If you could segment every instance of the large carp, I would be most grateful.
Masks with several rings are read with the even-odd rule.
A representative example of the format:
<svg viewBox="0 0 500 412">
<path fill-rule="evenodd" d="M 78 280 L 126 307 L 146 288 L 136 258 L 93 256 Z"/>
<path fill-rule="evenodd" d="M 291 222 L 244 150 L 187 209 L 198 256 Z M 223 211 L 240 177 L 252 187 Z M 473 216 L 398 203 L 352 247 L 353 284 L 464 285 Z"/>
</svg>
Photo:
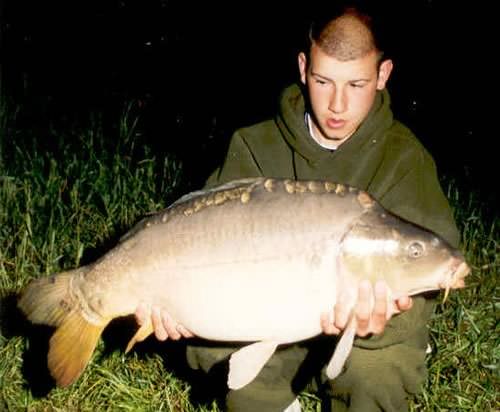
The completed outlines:
<svg viewBox="0 0 500 412">
<path fill-rule="evenodd" d="M 35 280 L 27 286 L 19 301 L 19 306 L 32 322 L 56 326 L 48 352 L 48 368 L 59 386 L 67 386 L 77 379 L 89 361 L 102 331 L 112 319 L 134 313 L 141 302 L 163 306 L 174 319 L 198 336 L 209 340 L 250 342 L 231 356 L 228 383 L 230 388 L 241 388 L 255 377 L 279 345 L 307 339 L 321 333 L 320 316 L 333 308 L 340 291 L 350 296 L 349 307 L 354 308 L 359 282 L 364 279 L 386 281 L 392 299 L 431 290 L 461 288 L 470 270 L 460 253 L 434 234 L 392 215 L 368 194 L 355 188 L 330 182 L 254 178 L 240 180 L 209 190 L 194 192 L 183 197 L 168 208 L 144 219 L 122 238 L 118 245 L 95 262 L 79 268 Z M 339 373 L 352 345 L 356 325 L 353 315 L 326 370 L 331 379 Z M 128 345 L 127 350 L 153 332 L 151 322 L 142 325 Z"/>
</svg>

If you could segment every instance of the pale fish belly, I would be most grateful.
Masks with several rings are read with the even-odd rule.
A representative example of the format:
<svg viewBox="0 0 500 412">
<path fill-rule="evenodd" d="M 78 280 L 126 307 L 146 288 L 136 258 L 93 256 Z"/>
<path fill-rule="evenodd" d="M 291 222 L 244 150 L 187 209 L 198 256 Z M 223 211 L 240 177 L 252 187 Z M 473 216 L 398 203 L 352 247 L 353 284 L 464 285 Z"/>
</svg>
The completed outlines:
<svg viewBox="0 0 500 412">
<path fill-rule="evenodd" d="M 320 314 L 334 307 L 336 291 L 335 260 L 326 254 L 321 262 L 311 262 L 306 253 L 294 257 L 286 256 L 232 264 L 216 264 L 203 268 L 203 271 L 185 269 L 180 276 L 169 276 L 169 286 L 175 290 L 174 294 L 160 296 L 161 302 L 178 321 L 198 336 L 213 340 L 232 341 L 275 340 L 282 342 L 288 342 L 306 339 L 320 333 Z"/>
</svg>

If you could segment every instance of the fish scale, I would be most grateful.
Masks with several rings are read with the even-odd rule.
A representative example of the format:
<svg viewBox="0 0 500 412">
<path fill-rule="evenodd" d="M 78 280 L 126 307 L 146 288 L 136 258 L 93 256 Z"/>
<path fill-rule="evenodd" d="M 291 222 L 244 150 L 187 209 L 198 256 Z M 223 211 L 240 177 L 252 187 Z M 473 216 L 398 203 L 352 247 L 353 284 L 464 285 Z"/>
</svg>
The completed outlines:
<svg viewBox="0 0 500 412">
<path fill-rule="evenodd" d="M 76 380 L 85 367 L 104 328 L 114 318 L 133 314 L 140 303 L 162 306 L 178 322 L 200 337 L 215 341 L 235 341 L 248 343 L 231 356 L 227 386 L 234 389 L 240 388 L 252 381 L 279 345 L 309 339 L 321 333 L 320 318 L 322 313 L 331 311 L 341 294 L 350 297 L 345 303 L 352 312 L 359 284 L 364 279 L 385 280 L 392 297 L 416 294 L 422 291 L 463 287 L 469 269 L 460 252 L 432 233 L 392 215 L 367 193 L 350 186 L 333 182 L 262 178 L 250 178 L 187 194 L 167 208 L 145 218 L 123 236 L 119 244 L 95 262 L 81 268 L 33 281 L 25 288 L 18 305 L 32 322 L 57 326 L 49 345 L 48 366 L 58 385 L 67 386 Z M 326 370 L 331 378 L 340 372 L 352 345 L 356 323 L 353 315 Z M 154 331 L 150 321 L 140 327 L 127 347 L 127 351 Z"/>
</svg>

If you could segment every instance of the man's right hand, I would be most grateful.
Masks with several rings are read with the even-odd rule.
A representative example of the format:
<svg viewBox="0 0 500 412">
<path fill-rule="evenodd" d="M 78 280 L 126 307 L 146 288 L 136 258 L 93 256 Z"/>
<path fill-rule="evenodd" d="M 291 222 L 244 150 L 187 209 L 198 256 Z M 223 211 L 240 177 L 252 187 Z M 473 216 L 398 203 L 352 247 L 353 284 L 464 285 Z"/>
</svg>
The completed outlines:
<svg viewBox="0 0 500 412">
<path fill-rule="evenodd" d="M 135 313 L 136 319 L 139 325 L 142 325 L 151 319 L 155 335 L 158 340 L 163 341 L 168 339 L 177 340 L 181 338 L 190 338 L 195 336 L 183 326 L 179 324 L 169 315 L 167 311 L 156 305 L 151 306 L 141 301 Z"/>
<path fill-rule="evenodd" d="M 360 283 L 357 298 L 357 302 L 354 308 L 354 313 L 357 323 L 356 335 L 360 337 L 365 337 L 371 334 L 378 335 L 382 334 L 389 319 L 395 314 L 409 310 L 412 306 L 412 299 L 407 296 L 402 297 L 397 300 L 388 302 L 387 292 L 388 288 L 384 281 L 378 281 L 372 288 L 371 281 L 365 280 Z M 332 314 L 326 312 L 321 315 L 321 328 L 325 334 L 339 334 L 346 328 L 351 308 L 344 303 L 349 300 L 349 296 L 341 294 Z"/>
</svg>

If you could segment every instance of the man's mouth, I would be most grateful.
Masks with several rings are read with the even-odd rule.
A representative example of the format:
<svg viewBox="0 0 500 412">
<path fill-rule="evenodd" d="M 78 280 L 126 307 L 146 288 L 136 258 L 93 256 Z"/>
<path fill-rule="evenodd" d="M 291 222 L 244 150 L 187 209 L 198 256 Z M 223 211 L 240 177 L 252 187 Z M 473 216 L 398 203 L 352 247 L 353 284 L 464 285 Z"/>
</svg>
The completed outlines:
<svg viewBox="0 0 500 412">
<path fill-rule="evenodd" d="M 330 118 L 326 120 L 326 125 L 327 123 L 328 128 L 333 129 L 339 129 L 343 127 L 346 123 L 346 121 L 341 119 L 336 119 Z"/>
</svg>

